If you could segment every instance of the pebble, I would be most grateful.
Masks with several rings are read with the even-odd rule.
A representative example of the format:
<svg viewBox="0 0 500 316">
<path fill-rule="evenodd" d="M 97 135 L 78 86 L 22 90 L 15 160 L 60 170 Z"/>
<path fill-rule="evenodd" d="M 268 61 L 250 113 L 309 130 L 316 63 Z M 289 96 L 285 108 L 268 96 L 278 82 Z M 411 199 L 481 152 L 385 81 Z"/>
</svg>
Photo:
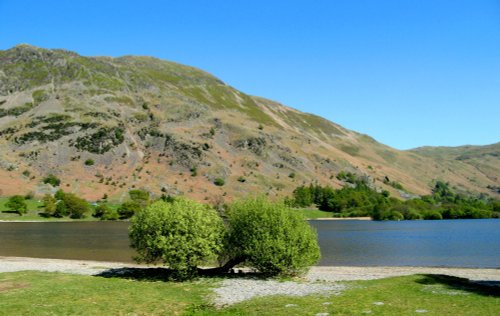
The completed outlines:
<svg viewBox="0 0 500 316">
<path fill-rule="evenodd" d="M 373 312 L 370 310 L 363 310 L 362 313 L 365 314 L 370 314 Z"/>
<path fill-rule="evenodd" d="M 317 313 L 316 316 L 327 316 L 330 314 L 328 313 Z"/>
<path fill-rule="evenodd" d="M 333 303 L 329 302 L 326 302 L 322 303 L 322 305 L 330 305 Z"/>
<path fill-rule="evenodd" d="M 372 304 L 379 306 L 384 305 L 384 303 L 382 302 L 375 302 Z"/>
<path fill-rule="evenodd" d="M 273 280 L 266 280 L 242 278 L 224 279 L 218 288 L 214 288 L 215 297 L 214 302 L 216 306 L 221 306 L 234 304 L 257 297 L 273 295 L 304 296 L 313 294 L 338 295 L 341 291 L 345 289 L 345 285 L 333 283 L 300 283 L 291 281 L 281 282 Z"/>
<path fill-rule="evenodd" d="M 287 308 L 292 307 L 296 307 L 299 305 L 293 304 L 286 304 L 285 307 Z"/>
<path fill-rule="evenodd" d="M 428 311 L 429 310 L 422 309 L 418 309 L 414 312 L 419 313 L 427 313 Z"/>
</svg>

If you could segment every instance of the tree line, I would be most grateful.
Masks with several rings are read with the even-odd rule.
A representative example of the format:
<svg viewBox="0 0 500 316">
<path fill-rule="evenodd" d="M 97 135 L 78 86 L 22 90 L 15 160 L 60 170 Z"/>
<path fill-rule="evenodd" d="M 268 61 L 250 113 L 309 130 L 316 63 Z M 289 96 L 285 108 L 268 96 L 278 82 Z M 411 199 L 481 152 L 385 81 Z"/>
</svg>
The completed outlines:
<svg viewBox="0 0 500 316">
<path fill-rule="evenodd" d="M 474 196 L 456 193 L 449 184 L 442 181 L 436 181 L 432 194 L 403 201 L 390 196 L 389 191 L 374 189 L 365 178 L 356 176 L 350 172 L 346 177 L 345 172 L 342 177 L 347 180 L 345 186 L 339 189 L 334 189 L 330 186 L 322 186 L 318 184 L 303 185 L 296 188 L 291 198 L 285 199 L 288 205 L 301 208 L 314 206 L 323 211 L 332 212 L 334 217 L 353 217 L 368 216 L 376 220 L 405 220 L 428 219 L 455 219 L 478 218 L 500 218 L 500 201 L 491 198 L 484 195 Z"/>
</svg>

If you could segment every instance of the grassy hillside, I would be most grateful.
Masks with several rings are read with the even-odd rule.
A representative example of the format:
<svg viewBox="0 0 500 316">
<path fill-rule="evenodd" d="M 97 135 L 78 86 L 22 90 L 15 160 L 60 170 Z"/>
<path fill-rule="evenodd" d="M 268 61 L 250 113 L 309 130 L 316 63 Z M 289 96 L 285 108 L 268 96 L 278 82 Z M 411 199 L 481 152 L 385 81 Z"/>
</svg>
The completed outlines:
<svg viewBox="0 0 500 316">
<path fill-rule="evenodd" d="M 252 193 L 266 194 L 273 198 L 289 194 L 297 185 L 316 181 L 338 187 L 344 184 L 334 176 L 344 170 L 368 177 L 375 187 L 390 190 L 393 196 L 404 197 L 406 193 L 427 194 L 436 180 L 448 181 L 460 191 L 499 194 L 490 189 L 498 186 L 499 157 L 494 155 L 477 156 L 463 160 L 426 154 L 422 150 L 399 151 L 379 143 L 370 137 L 351 131 L 320 117 L 302 112 L 263 98 L 250 96 L 235 89 L 202 70 L 150 57 L 127 56 L 118 58 L 100 57 L 86 57 L 64 50 L 51 50 L 25 45 L 0 52 L 0 196 L 32 191 L 38 194 L 53 192 L 53 188 L 42 183 L 45 176 L 52 173 L 61 179 L 63 189 L 75 192 L 90 200 L 99 198 L 106 194 L 115 200 L 122 200 L 131 188 L 141 188 L 156 194 L 186 195 L 196 199 L 211 202 L 230 199 Z M 404 191 L 395 188 L 387 183 L 401 183 Z M 218 177 L 226 183 L 221 186 L 213 184 Z"/>
</svg>

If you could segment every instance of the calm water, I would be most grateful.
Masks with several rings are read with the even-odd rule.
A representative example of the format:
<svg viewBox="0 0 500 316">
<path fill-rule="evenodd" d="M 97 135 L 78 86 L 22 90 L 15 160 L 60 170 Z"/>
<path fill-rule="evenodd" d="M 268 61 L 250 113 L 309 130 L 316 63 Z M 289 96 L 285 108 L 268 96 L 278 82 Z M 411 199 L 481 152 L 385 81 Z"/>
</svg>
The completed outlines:
<svg viewBox="0 0 500 316">
<path fill-rule="evenodd" d="M 500 220 L 480 220 L 375 222 L 369 221 L 313 221 L 309 222 L 318 230 L 319 241 L 322 251 L 322 259 L 319 265 L 384 266 L 436 266 L 459 267 L 481 267 L 500 268 Z M 75 222 L 73 223 L 0 223 L 0 256 L 15 256 L 112 261 L 132 262 L 133 251 L 128 247 L 127 222 Z"/>
</svg>

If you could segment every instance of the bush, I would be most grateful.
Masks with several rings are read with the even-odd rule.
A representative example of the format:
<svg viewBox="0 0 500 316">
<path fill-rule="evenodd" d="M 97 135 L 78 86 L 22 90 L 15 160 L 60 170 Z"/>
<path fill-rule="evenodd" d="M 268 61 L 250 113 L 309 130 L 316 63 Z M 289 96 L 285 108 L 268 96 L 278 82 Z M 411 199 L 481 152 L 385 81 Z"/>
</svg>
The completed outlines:
<svg viewBox="0 0 500 316">
<path fill-rule="evenodd" d="M 157 201 L 139 213 L 133 218 L 129 231 L 132 246 L 138 253 L 137 261 L 149 263 L 162 262 L 174 270 L 177 278 L 187 278 L 196 274 L 198 265 L 215 256 L 221 251 L 224 232 L 223 223 L 216 211 L 200 203 L 185 199 L 176 199 L 170 203 Z"/>
<path fill-rule="evenodd" d="M 225 180 L 221 178 L 217 178 L 214 180 L 214 184 L 217 186 L 223 186 L 225 184 Z"/>
<path fill-rule="evenodd" d="M 90 207 L 87 201 L 76 196 L 75 194 L 71 193 L 64 193 L 64 197 L 63 201 L 66 207 L 67 211 L 67 212 L 71 218 L 76 219 L 80 219 L 84 217 L 86 213 L 90 210 Z"/>
<path fill-rule="evenodd" d="M 132 216 L 140 211 L 142 207 L 141 206 L 138 202 L 134 201 L 127 201 L 120 205 L 120 206 L 117 211 L 120 218 L 121 219 L 127 219 L 132 217 Z"/>
<path fill-rule="evenodd" d="M 94 160 L 92 159 L 89 159 L 85 160 L 84 164 L 87 166 L 91 166 L 94 165 Z"/>
<path fill-rule="evenodd" d="M 11 210 L 16 211 L 17 211 L 19 215 L 22 215 L 27 213 L 27 205 L 23 196 L 19 195 L 13 195 L 15 196 L 11 196 L 5 206 Z"/>
<path fill-rule="evenodd" d="M 65 203 L 63 200 L 59 200 L 56 205 L 56 210 L 53 216 L 56 217 L 63 217 L 68 215 L 68 211 Z"/>
<path fill-rule="evenodd" d="M 273 203 L 261 198 L 249 199 L 233 203 L 227 212 L 229 228 L 228 247 L 226 251 L 233 258 L 238 258 L 264 274 L 273 275 L 295 275 L 302 272 L 311 265 L 315 264 L 320 259 L 320 253 L 316 233 L 302 216 L 288 207 L 283 203 Z"/>
<path fill-rule="evenodd" d="M 115 220 L 119 219 L 119 216 L 116 210 L 111 209 L 107 204 L 100 204 L 96 206 L 96 207 L 93 214 L 93 217 L 99 218 L 102 220 Z"/>
<path fill-rule="evenodd" d="M 146 207 L 149 203 L 150 199 L 150 195 L 149 192 L 143 190 L 135 189 L 129 191 L 129 195 L 132 201 L 136 202 L 137 203 L 142 207 Z"/>
<path fill-rule="evenodd" d="M 52 196 L 50 194 L 46 194 L 43 199 L 43 203 L 44 203 L 43 207 L 44 209 L 43 216 L 49 217 L 54 215 L 56 212 L 56 204 L 57 200 Z"/>
<path fill-rule="evenodd" d="M 61 182 L 59 178 L 52 174 L 50 174 L 42 180 L 44 184 L 49 184 L 55 187 L 59 186 Z"/>
</svg>

